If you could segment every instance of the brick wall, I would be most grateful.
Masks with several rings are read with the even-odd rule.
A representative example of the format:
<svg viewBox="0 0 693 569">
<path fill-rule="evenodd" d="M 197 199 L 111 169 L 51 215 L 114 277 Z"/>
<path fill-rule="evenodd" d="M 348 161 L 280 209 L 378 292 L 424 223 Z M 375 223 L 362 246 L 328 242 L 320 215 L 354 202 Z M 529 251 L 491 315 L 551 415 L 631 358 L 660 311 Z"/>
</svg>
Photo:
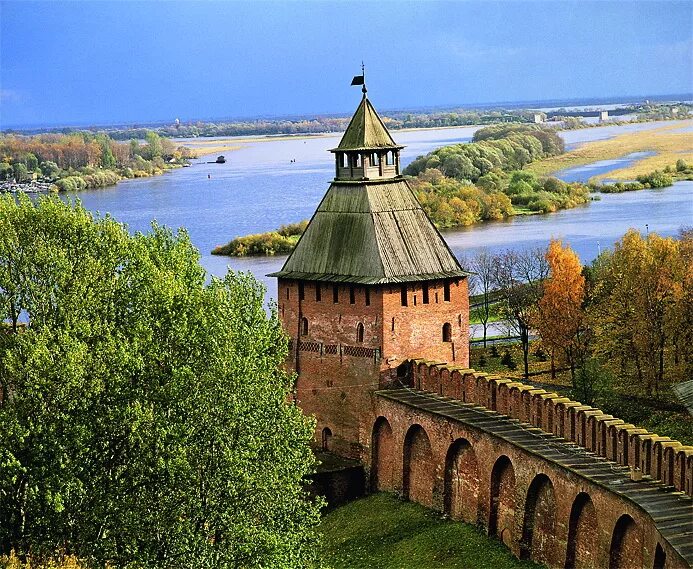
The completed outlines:
<svg viewBox="0 0 693 569">
<path fill-rule="evenodd" d="M 330 450 L 347 457 L 363 459 L 363 440 L 371 435 L 361 429 L 362 418 L 371 414 L 373 407 L 373 392 L 386 383 L 395 375 L 398 365 L 416 353 L 439 361 L 468 365 L 468 293 L 466 279 L 425 283 L 410 283 L 406 285 L 407 305 L 403 307 L 401 285 L 364 286 L 278 279 L 278 306 L 283 328 L 292 340 L 287 366 L 298 372 L 297 400 L 306 414 L 315 416 L 317 420 L 315 442 L 321 445 L 323 428 L 331 431 Z M 451 329 L 449 338 L 443 338 L 443 326 L 447 323 Z M 426 286 L 428 303 L 423 301 Z"/>
<path fill-rule="evenodd" d="M 474 517 L 489 533 L 500 537 L 515 555 L 539 560 L 552 568 L 612 567 L 616 569 L 637 569 L 653 567 L 655 556 L 665 557 L 665 569 L 682 569 L 689 566 L 661 535 L 649 514 L 623 495 L 509 442 L 479 428 L 464 424 L 379 396 L 371 420 L 376 433 L 387 432 L 388 445 L 371 446 L 370 479 L 379 481 L 378 488 L 400 493 L 435 509 L 450 512 L 454 518 L 469 519 Z M 451 457 L 460 457 L 460 453 L 475 458 L 463 460 L 453 478 L 460 480 L 454 497 L 449 494 L 452 488 L 449 469 Z M 458 500 L 464 503 L 463 509 L 450 505 Z M 422 462 L 419 468 L 411 462 L 414 457 Z M 381 477 L 379 471 L 385 468 L 389 474 Z M 385 449 L 386 455 L 380 456 L 379 448 Z"/>
<path fill-rule="evenodd" d="M 416 359 L 412 361 L 412 387 L 451 397 L 467 402 L 473 402 L 566 439 L 620 465 L 636 468 L 639 473 L 693 496 L 693 448 L 625 422 L 601 411 L 550 392 L 517 382 L 459 367 L 443 365 Z"/>
</svg>

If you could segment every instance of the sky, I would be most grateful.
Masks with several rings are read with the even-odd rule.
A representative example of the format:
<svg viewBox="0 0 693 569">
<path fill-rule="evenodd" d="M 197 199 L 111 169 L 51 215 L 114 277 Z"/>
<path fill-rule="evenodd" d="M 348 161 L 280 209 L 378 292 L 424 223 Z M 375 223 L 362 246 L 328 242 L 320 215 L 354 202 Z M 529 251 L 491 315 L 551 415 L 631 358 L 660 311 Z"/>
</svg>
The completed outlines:
<svg viewBox="0 0 693 569">
<path fill-rule="evenodd" d="M 196 1 L 63 1 L 37 2 L 0 0 L 0 128 L 42 125 L 136 124 L 140 122 L 352 112 L 361 93 L 348 85 L 364 60 L 369 96 L 379 110 L 500 102 L 692 93 L 693 89 L 693 1 L 456 1 L 452 2 L 336 1 L 228 2 Z"/>
</svg>

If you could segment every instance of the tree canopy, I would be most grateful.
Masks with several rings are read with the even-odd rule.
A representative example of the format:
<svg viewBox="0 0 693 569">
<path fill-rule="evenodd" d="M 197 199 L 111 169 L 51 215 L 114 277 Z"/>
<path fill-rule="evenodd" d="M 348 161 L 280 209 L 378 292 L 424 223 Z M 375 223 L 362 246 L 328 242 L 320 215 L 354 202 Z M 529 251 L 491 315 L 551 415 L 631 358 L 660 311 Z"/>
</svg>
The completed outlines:
<svg viewBox="0 0 693 569">
<path fill-rule="evenodd" d="M 669 384 L 691 378 L 693 371 L 691 352 L 691 323 L 693 319 L 693 234 L 684 231 L 680 239 L 666 238 L 653 233 L 645 237 L 634 230 L 630 230 L 615 245 L 613 251 L 604 252 L 593 264 L 589 272 L 591 287 L 589 309 L 595 336 L 595 352 L 612 365 L 624 388 L 632 388 L 650 395 L 661 391 Z"/>
<path fill-rule="evenodd" d="M 273 308 L 269 317 L 263 308 L 264 290 L 251 276 L 231 272 L 223 279 L 212 278 L 209 283 L 185 231 L 174 233 L 155 224 L 149 234 L 129 235 L 125 227 L 108 217 L 96 219 L 79 204 L 66 204 L 56 198 L 43 198 L 34 204 L 26 197 L 0 197 L 0 554 L 13 550 L 41 558 L 59 552 L 77 555 L 88 567 L 229 567 L 302 567 L 313 562 L 318 505 L 308 499 L 301 483 L 314 464 L 309 445 L 314 426 L 288 398 L 293 379 L 282 368 L 288 345 Z"/>
<path fill-rule="evenodd" d="M 521 169 L 532 161 L 562 153 L 564 149 L 563 141 L 554 129 L 531 125 L 516 124 L 514 125 L 503 124 L 490 126 L 479 130 L 474 134 L 474 142 L 445 146 L 437 149 L 424 156 L 420 156 L 405 169 L 404 174 L 416 175 L 428 169 L 435 168 L 448 177 L 471 182 L 475 182 L 495 170 L 505 172 Z"/>
<path fill-rule="evenodd" d="M 576 367 L 583 363 L 587 335 L 585 323 L 586 317 L 584 308 L 585 296 L 585 279 L 582 273 L 582 266 L 578 256 L 567 244 L 565 248 L 559 240 L 551 240 L 546 253 L 549 272 L 548 278 L 542 283 L 542 295 L 538 302 L 538 311 L 536 319 L 536 327 L 544 345 L 550 349 L 553 357 L 559 357 L 569 364 L 574 381 L 574 372 Z"/>
</svg>

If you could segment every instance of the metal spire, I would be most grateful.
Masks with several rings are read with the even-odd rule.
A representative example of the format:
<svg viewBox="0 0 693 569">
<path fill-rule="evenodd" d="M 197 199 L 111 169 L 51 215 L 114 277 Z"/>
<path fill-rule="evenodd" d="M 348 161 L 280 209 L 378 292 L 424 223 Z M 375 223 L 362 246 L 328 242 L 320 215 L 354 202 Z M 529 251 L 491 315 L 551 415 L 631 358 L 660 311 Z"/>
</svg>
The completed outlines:
<svg viewBox="0 0 693 569">
<path fill-rule="evenodd" d="M 362 69 L 363 83 L 362 90 L 363 96 L 365 99 L 367 95 L 367 91 L 365 79 L 365 68 L 363 60 L 361 65 Z"/>
</svg>

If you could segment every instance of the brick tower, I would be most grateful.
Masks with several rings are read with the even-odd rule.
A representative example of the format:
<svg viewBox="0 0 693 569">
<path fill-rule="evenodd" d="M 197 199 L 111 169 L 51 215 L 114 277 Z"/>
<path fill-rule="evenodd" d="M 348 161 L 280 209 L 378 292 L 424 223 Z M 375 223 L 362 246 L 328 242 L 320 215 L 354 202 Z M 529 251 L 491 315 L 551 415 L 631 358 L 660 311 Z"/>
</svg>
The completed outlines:
<svg viewBox="0 0 693 569">
<path fill-rule="evenodd" d="M 399 172 L 401 146 L 395 143 L 369 100 L 364 86 L 362 99 L 338 146 L 330 151 L 335 155 L 335 177 L 297 246 L 280 271 L 270 275 L 278 278 L 278 308 L 284 328 L 292 340 L 288 366 L 298 373 L 297 396 L 302 409 L 317 418 L 316 443 L 340 455 L 361 459 L 363 444 L 369 439 L 372 422 L 372 392 L 396 378 L 397 368 L 405 359 L 421 358 L 468 367 L 468 291 L 466 275 Z"/>
</svg>

